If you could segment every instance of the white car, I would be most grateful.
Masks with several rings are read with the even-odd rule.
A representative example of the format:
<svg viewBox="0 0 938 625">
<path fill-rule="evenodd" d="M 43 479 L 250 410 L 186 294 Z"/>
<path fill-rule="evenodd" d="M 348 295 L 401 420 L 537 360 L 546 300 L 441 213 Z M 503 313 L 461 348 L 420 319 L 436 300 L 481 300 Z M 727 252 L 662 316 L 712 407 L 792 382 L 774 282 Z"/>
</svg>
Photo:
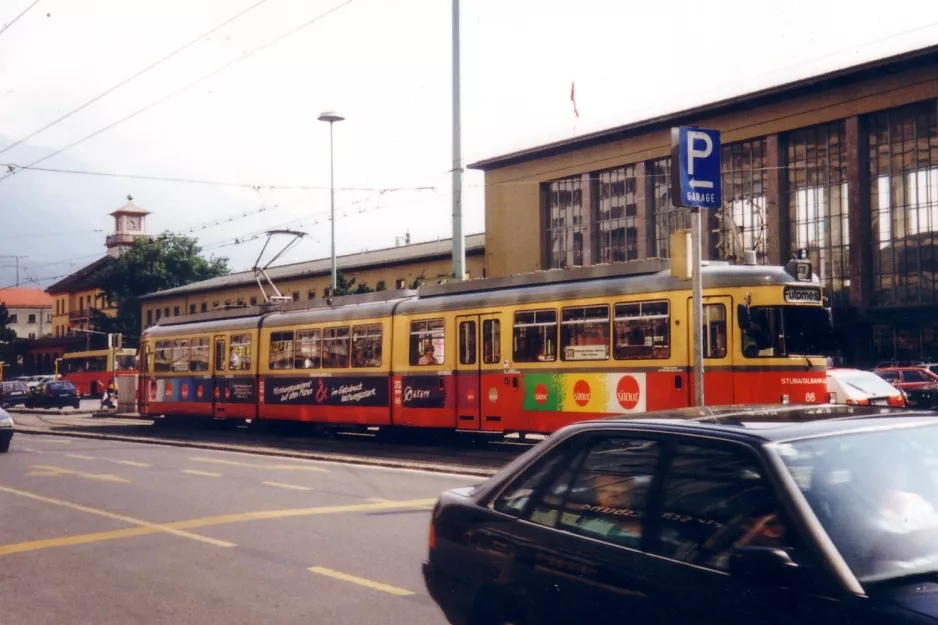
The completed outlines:
<svg viewBox="0 0 938 625">
<path fill-rule="evenodd" d="M 903 391 L 893 386 L 873 372 L 847 368 L 840 369 L 828 369 L 827 374 L 827 389 L 831 403 L 859 405 L 887 406 L 902 407 L 906 406 L 906 396 Z"/>
<path fill-rule="evenodd" d="M 14 434 L 14 423 L 12 417 L 4 410 L 0 407 L 0 453 L 7 452 L 9 449 L 12 438 Z"/>
</svg>

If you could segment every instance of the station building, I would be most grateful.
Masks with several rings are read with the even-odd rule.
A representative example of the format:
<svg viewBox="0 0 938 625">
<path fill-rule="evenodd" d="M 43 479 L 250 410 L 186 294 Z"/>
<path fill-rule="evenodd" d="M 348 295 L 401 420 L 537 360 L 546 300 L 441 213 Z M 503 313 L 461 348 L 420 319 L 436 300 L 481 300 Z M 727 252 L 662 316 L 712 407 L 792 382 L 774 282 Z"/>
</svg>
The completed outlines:
<svg viewBox="0 0 938 625">
<path fill-rule="evenodd" d="M 651 119 L 491 158 L 470 166 L 485 171 L 486 271 L 492 277 L 532 271 L 669 256 L 669 233 L 690 226 L 687 209 L 673 208 L 670 192 L 670 127 L 695 125 L 722 131 L 722 209 L 704 214 L 704 259 L 741 262 L 745 250 L 754 250 L 758 263 L 783 264 L 799 249 L 807 248 L 828 297 L 847 362 L 861 366 L 888 359 L 938 359 L 938 78 L 938 50 L 935 46 Z"/>
</svg>

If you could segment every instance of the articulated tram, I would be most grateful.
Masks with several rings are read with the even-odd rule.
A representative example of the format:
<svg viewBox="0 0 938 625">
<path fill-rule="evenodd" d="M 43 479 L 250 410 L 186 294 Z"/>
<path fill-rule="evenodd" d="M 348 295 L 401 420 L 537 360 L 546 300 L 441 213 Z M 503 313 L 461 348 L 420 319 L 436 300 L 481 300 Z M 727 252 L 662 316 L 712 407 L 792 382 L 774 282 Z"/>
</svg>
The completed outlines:
<svg viewBox="0 0 938 625">
<path fill-rule="evenodd" d="M 393 427 L 504 433 L 549 433 L 578 420 L 694 405 L 690 282 L 673 277 L 667 260 L 653 259 L 612 265 L 420 287 L 418 291 L 395 291 L 196 315 L 146 329 L 139 352 L 141 414 L 263 422 L 303 422 L 338 428 Z M 784 267 L 705 263 L 702 269 L 705 401 L 708 405 L 762 403 L 826 403 L 825 355 L 830 343 L 831 323 L 818 280 L 807 261 L 792 261 Z"/>
</svg>

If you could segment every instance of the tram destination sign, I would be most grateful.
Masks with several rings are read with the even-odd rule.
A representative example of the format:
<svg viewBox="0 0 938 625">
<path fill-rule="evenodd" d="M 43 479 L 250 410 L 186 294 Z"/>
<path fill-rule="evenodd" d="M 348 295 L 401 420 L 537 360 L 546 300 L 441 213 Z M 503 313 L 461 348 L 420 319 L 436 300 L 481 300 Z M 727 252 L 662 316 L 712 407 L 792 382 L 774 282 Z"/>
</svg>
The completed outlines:
<svg viewBox="0 0 938 625">
<path fill-rule="evenodd" d="M 822 300 L 820 288 L 815 287 L 787 286 L 783 290 L 784 301 L 788 303 L 820 303 Z"/>
</svg>

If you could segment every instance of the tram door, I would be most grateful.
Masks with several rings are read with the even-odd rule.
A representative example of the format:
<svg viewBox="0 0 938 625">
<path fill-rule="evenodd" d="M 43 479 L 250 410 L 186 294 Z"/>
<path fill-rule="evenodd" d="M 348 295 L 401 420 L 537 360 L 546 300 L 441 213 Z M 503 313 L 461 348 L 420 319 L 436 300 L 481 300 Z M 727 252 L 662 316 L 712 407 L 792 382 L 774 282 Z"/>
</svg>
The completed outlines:
<svg viewBox="0 0 938 625">
<path fill-rule="evenodd" d="M 226 367 L 228 361 L 226 345 L 226 337 L 223 335 L 214 336 L 214 362 L 212 392 L 212 415 L 216 417 L 224 417 L 219 412 L 224 412 L 224 408 L 219 406 L 221 395 L 221 390 L 219 386 L 225 375 Z"/>
<path fill-rule="evenodd" d="M 479 344 L 480 320 L 478 315 L 470 315 L 456 317 L 456 326 L 458 338 L 458 355 L 456 367 L 456 394 L 457 426 L 458 430 L 481 430 L 481 404 L 480 400 L 481 380 L 481 360 L 479 356 Z"/>
<path fill-rule="evenodd" d="M 733 301 L 729 296 L 709 296 L 703 298 L 703 344 L 704 366 L 704 405 L 724 405 L 734 403 L 734 374 L 732 364 L 733 349 L 732 340 L 733 332 L 729 321 L 732 317 Z M 687 324 L 687 351 L 689 378 L 687 386 L 689 393 L 689 405 L 693 406 L 695 401 L 694 376 L 693 367 L 694 359 L 693 322 Z M 688 318 L 693 320 L 693 299 L 688 297 Z"/>
<path fill-rule="evenodd" d="M 138 412 L 145 415 L 149 414 L 150 390 L 152 375 L 152 366 L 150 362 L 150 346 L 149 342 L 141 342 L 140 358 L 138 365 L 138 373 L 139 377 L 138 388 Z"/>
</svg>

